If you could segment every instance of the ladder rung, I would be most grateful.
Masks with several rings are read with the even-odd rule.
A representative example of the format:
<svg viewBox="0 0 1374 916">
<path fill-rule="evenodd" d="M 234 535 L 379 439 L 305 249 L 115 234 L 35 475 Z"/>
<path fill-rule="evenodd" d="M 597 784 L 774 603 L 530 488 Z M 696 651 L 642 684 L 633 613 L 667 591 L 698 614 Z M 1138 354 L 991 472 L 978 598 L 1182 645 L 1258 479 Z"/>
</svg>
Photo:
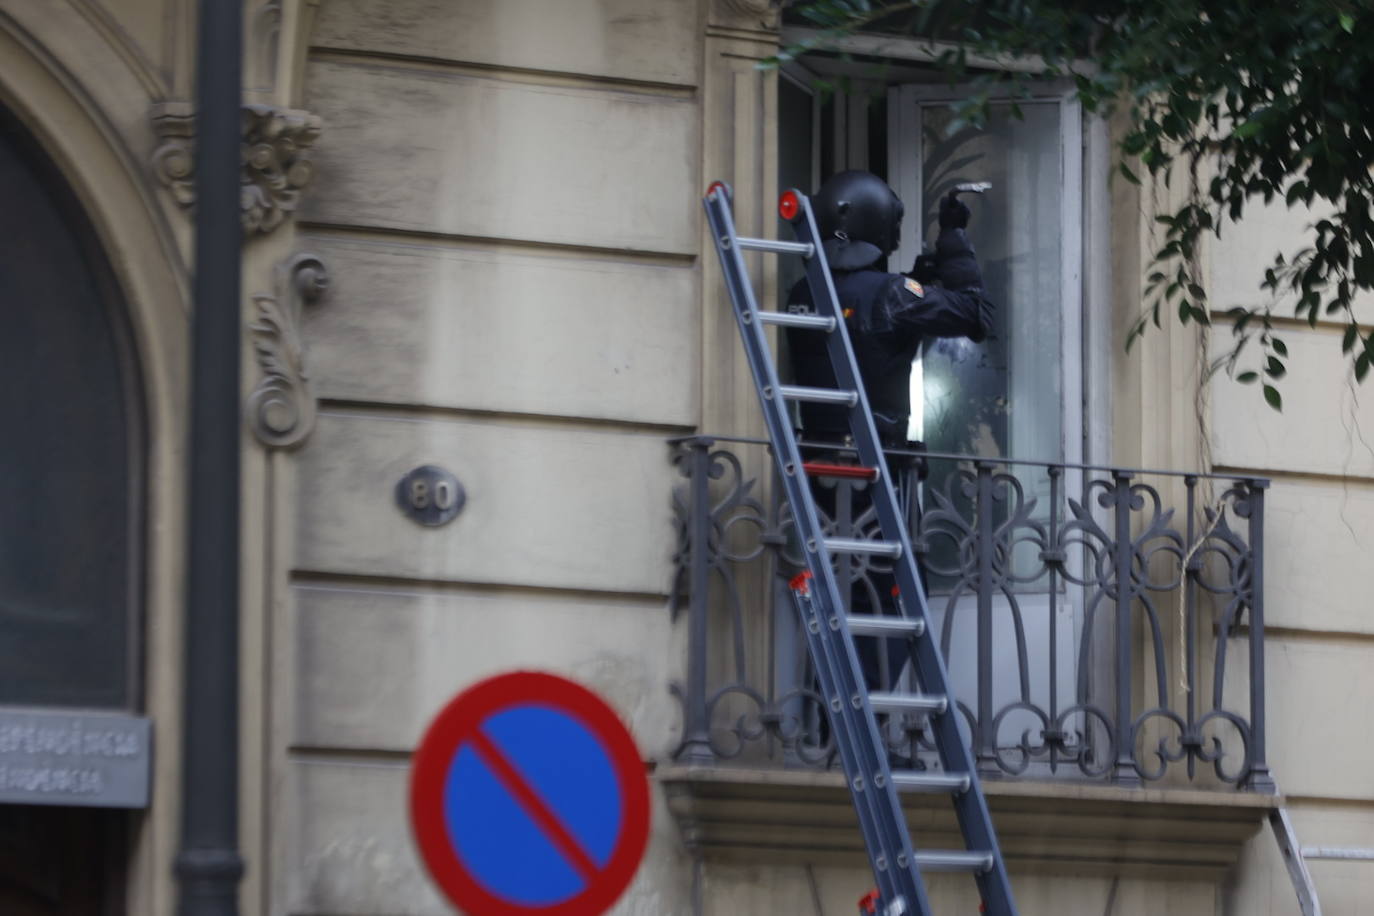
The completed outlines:
<svg viewBox="0 0 1374 916">
<path fill-rule="evenodd" d="M 921 793 L 934 793 L 943 792 L 962 793 L 968 791 L 972 781 L 968 774 L 935 773 L 916 771 L 894 771 L 892 775 L 893 784 L 898 790 Z"/>
<path fill-rule="evenodd" d="M 846 465 L 818 462 L 805 462 L 802 469 L 810 476 L 814 477 L 876 480 L 878 476 L 878 468 L 859 465 Z"/>
<path fill-rule="evenodd" d="M 919 868 L 935 871 L 952 871 L 983 872 L 991 870 L 993 863 L 993 855 L 989 852 L 949 851 L 919 851 L 914 854 Z"/>
<path fill-rule="evenodd" d="M 1309 859 L 1356 860 L 1374 860 L 1374 848 L 1348 847 L 1323 847 L 1310 846 L 1302 848 L 1302 857 Z"/>
<path fill-rule="evenodd" d="M 889 637 L 920 636 L 925 632 L 925 621 L 921 619 L 892 616 L 862 615 L 851 615 L 846 618 L 853 635 Z"/>
<path fill-rule="evenodd" d="M 737 237 L 736 242 L 741 249 L 762 251 L 776 253 L 788 253 L 799 254 L 806 258 L 810 258 L 814 253 L 814 247 L 808 243 L 789 242 L 774 240 L 744 237 Z"/>
<path fill-rule="evenodd" d="M 870 697 L 870 703 L 875 711 L 890 712 L 919 712 L 944 713 L 948 708 L 948 699 L 942 696 L 915 694 L 873 693 Z"/>
<path fill-rule="evenodd" d="M 857 392 L 849 390 L 832 389 L 785 385 L 778 388 L 779 396 L 793 400 L 823 403 L 841 404 L 853 407 L 857 402 Z"/>
<path fill-rule="evenodd" d="M 875 540 L 840 538 L 826 538 L 824 542 L 828 550 L 834 553 L 862 554 L 884 556 L 894 558 L 901 557 L 901 543 Z"/>
<path fill-rule="evenodd" d="M 757 313 L 760 321 L 765 324 L 822 330 L 828 332 L 833 331 L 836 325 L 836 321 L 833 317 L 787 312 L 763 311 Z"/>
</svg>

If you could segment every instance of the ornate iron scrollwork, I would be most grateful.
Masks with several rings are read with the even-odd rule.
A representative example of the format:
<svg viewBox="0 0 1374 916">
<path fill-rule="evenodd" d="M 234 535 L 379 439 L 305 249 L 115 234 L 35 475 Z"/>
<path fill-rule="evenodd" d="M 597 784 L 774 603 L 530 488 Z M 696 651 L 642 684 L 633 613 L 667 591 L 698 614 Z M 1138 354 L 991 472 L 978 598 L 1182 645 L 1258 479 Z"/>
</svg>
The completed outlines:
<svg viewBox="0 0 1374 916">
<path fill-rule="evenodd" d="M 1083 776 L 1125 782 L 1159 780 L 1177 763 L 1195 780 L 1200 763 L 1218 782 L 1262 788 L 1268 772 L 1253 723 L 1263 720 L 1262 696 L 1247 711 L 1225 705 L 1228 647 L 1238 637 L 1249 641 L 1249 677 L 1263 677 L 1261 594 L 1255 592 L 1252 570 L 1261 568 L 1263 480 L 1226 480 L 1213 500 L 1198 497 L 1201 475 L 1184 476 L 1186 506 L 1167 508 L 1159 489 L 1136 479 L 1144 473 L 945 456 L 952 469 L 925 486 L 926 509 L 913 526 L 912 542 L 932 583 L 931 606 L 941 620 L 941 649 L 951 661 L 962 638 L 961 666 L 976 665 L 977 689 L 955 701 L 983 772 L 1049 776 L 1069 767 Z M 673 688 L 684 704 L 683 751 L 698 760 L 738 758 L 752 744 L 783 750 L 788 765 L 829 766 L 835 758 L 818 700 L 802 664 L 774 657 L 768 681 L 745 676 L 746 635 L 787 627 L 786 589 L 775 589 L 767 627 L 760 627 L 738 593 L 737 579 L 747 564 L 771 563 L 774 576 L 790 575 L 800 564 L 786 501 L 764 507 L 737 456 L 708 438 L 679 442 L 676 459 L 689 482 L 672 496 L 679 540 L 673 608 L 693 614 L 699 637 L 689 646 L 689 684 Z M 924 719 L 910 716 L 885 725 L 890 751 L 912 767 L 936 766 Z M 728 621 L 732 650 L 732 680 L 708 686 L 706 620 Z M 820 510 L 827 533 L 846 538 L 878 537 L 871 510 L 850 512 L 837 492 L 832 515 Z M 842 590 L 872 597 L 886 564 L 867 556 L 840 559 Z M 1048 659 L 1031 655 L 1028 614 L 1046 613 L 1049 619 Z M 1078 630 L 1055 631 L 1056 617 L 1067 608 Z M 984 669 L 994 638 L 1000 647 L 995 670 Z M 1057 652 L 1057 640 L 1072 637 L 1072 651 Z M 790 684 L 777 671 L 802 671 Z"/>
</svg>

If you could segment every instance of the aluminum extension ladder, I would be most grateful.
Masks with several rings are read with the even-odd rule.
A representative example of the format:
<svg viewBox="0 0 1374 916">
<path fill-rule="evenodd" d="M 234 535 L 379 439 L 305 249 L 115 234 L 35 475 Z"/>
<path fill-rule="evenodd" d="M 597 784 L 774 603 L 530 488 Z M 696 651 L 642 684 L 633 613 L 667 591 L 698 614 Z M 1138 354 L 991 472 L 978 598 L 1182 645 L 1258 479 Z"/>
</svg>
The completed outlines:
<svg viewBox="0 0 1374 916">
<path fill-rule="evenodd" d="M 793 592 L 875 878 L 879 916 L 933 916 L 921 870 L 967 872 L 974 875 L 987 916 L 1016 916 L 1016 909 L 1002 855 L 970 751 L 960 735 L 946 669 L 931 628 L 925 594 L 839 306 L 808 198 L 794 189 L 782 194 L 778 212 L 795 228 L 797 243 L 745 238 L 736 235 L 729 186 L 719 181 L 710 186 L 703 202 L 799 537 L 804 545 L 808 572 L 793 580 Z M 789 413 L 790 400 L 846 405 L 861 468 L 867 468 L 883 541 L 824 537 Z M 831 556 L 838 554 L 880 555 L 893 559 L 900 616 L 852 615 L 842 605 Z M 764 330 L 765 324 L 803 328 L 826 334 L 827 350 L 839 389 L 823 389 L 781 385 Z M 743 257 L 744 250 L 801 255 L 817 313 L 809 315 L 759 309 Z M 897 792 L 949 793 L 967 849 L 953 851 L 915 851 Z M 928 713 L 943 772 L 892 771 L 875 714 Z M 906 637 L 920 693 L 868 693 L 856 651 L 854 637 Z"/>
</svg>

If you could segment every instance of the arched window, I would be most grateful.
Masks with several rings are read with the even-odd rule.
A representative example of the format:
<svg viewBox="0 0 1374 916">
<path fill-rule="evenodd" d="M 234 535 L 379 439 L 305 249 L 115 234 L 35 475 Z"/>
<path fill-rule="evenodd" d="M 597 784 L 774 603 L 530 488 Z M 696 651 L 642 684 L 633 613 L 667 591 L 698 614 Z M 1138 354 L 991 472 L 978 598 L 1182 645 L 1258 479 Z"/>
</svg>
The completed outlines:
<svg viewBox="0 0 1374 916">
<path fill-rule="evenodd" d="M 141 389 L 125 311 L 109 265 L 71 188 L 12 113 L 0 108 L 0 705 L 53 706 L 132 710 L 139 706 L 139 615 L 142 573 L 144 440 Z"/>
</svg>

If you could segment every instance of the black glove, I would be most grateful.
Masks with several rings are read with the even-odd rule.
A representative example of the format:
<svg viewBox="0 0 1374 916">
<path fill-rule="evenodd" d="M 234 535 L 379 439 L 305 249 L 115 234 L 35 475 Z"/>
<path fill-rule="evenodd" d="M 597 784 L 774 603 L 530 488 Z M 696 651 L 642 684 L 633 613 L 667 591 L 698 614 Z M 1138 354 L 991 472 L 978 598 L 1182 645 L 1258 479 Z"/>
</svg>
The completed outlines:
<svg viewBox="0 0 1374 916">
<path fill-rule="evenodd" d="M 942 230 L 949 229 L 963 229 L 967 227 L 971 216 L 971 209 L 958 198 L 956 191 L 952 191 L 941 200 L 939 212 L 939 225 Z"/>
<path fill-rule="evenodd" d="M 982 276 L 973 249 L 966 232 L 961 229 L 948 229 L 942 231 L 936 245 L 938 264 L 939 283 L 947 290 L 982 289 Z"/>
</svg>

